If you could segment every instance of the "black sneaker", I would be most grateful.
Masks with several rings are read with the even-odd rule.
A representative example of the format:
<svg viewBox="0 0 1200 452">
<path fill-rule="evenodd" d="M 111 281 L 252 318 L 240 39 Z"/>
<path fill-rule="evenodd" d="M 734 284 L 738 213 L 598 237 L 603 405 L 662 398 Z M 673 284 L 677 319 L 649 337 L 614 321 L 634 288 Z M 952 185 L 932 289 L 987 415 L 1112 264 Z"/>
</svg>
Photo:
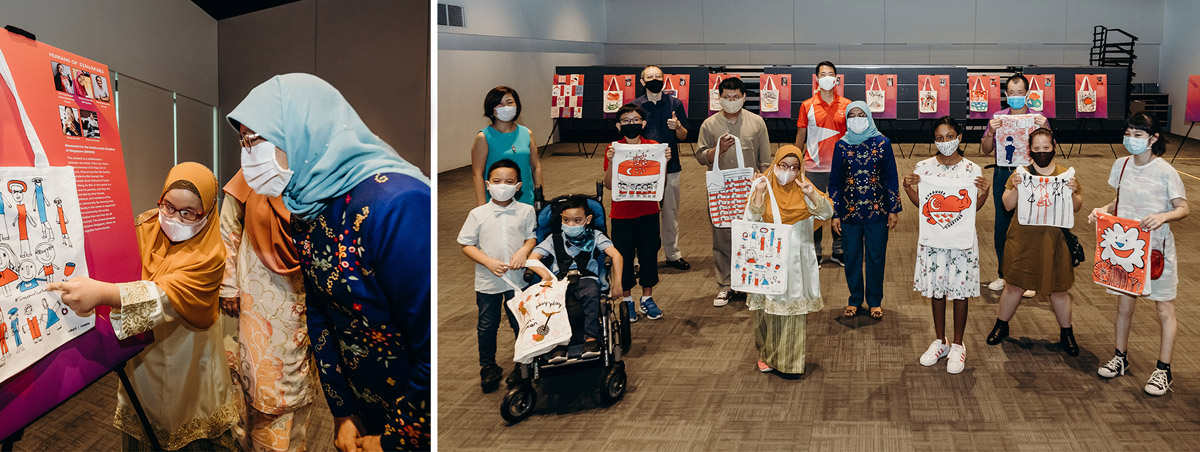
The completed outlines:
<svg viewBox="0 0 1200 452">
<path fill-rule="evenodd" d="M 828 261 L 840 267 L 845 267 L 844 261 L 844 257 L 842 253 L 835 253 L 830 256 Z"/>
<path fill-rule="evenodd" d="M 1009 327 L 1007 322 L 997 319 L 993 329 L 986 338 L 986 343 L 989 345 L 997 345 L 1009 336 Z"/>
<path fill-rule="evenodd" d="M 666 266 L 685 271 L 690 269 L 691 265 L 682 257 L 677 260 L 667 260 L 665 263 Z"/>
<path fill-rule="evenodd" d="M 520 385 L 524 380 L 521 375 L 520 364 L 515 364 L 513 370 L 506 379 L 505 382 L 507 387 L 510 388 Z"/>
<path fill-rule="evenodd" d="M 497 365 L 493 363 L 482 367 L 480 371 L 481 387 L 484 392 L 490 392 L 497 388 L 502 375 L 502 369 Z"/>
<path fill-rule="evenodd" d="M 585 341 L 584 347 L 584 351 L 580 357 L 586 359 L 600 356 L 600 346 L 598 340 L 590 338 Z"/>
<path fill-rule="evenodd" d="M 568 359 L 567 354 L 567 350 L 565 346 L 558 346 L 551 352 L 551 356 L 547 362 L 550 364 L 558 364 L 566 362 Z"/>
</svg>

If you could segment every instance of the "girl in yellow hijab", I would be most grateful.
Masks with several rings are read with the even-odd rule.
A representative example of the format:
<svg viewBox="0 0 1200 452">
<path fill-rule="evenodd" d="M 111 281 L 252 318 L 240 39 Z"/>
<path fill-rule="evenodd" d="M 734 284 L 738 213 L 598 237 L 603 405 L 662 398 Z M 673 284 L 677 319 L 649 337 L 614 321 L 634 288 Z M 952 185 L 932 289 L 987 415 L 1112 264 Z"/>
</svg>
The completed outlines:
<svg viewBox="0 0 1200 452">
<path fill-rule="evenodd" d="M 806 331 L 806 314 L 819 310 L 823 307 L 818 276 L 819 265 L 813 243 L 814 221 L 827 220 L 834 214 L 830 200 L 803 175 L 802 150 L 791 145 L 781 147 L 776 153 L 772 167 L 766 171 L 764 177 L 758 179 L 751 193 L 747 208 L 746 219 L 751 221 L 776 222 L 769 203 L 775 203 L 779 210 L 780 223 L 792 225 L 789 235 L 790 247 L 787 258 L 790 269 L 786 291 L 779 295 L 750 294 L 747 301 L 748 308 L 755 311 L 755 343 L 759 353 L 758 370 L 765 373 L 774 370 L 787 374 L 801 374 L 804 370 Z M 769 183 L 770 193 L 766 188 Z"/>
<path fill-rule="evenodd" d="M 225 251 L 216 214 L 217 180 L 211 171 L 199 163 L 189 162 L 175 166 L 168 175 L 157 208 L 140 214 L 135 222 L 142 266 L 142 280 L 116 284 L 80 277 L 48 287 L 61 292 L 63 301 L 78 313 L 86 313 L 101 305 L 110 306 L 112 325 L 119 340 L 153 330 L 154 341 L 125 365 L 133 388 L 150 422 L 156 442 L 144 431 L 124 389 L 119 388 L 115 426 L 123 431 L 123 449 L 127 451 L 155 450 L 153 443 L 166 450 L 233 450 L 233 439 L 230 430 L 237 417 L 218 318 L 218 294 L 224 271 Z"/>
</svg>

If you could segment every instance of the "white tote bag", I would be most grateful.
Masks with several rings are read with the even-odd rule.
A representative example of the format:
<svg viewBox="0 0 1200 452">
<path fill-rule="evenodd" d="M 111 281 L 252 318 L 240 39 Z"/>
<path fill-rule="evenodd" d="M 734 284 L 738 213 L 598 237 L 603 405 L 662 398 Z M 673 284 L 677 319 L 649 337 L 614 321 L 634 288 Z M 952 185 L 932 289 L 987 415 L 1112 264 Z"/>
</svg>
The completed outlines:
<svg viewBox="0 0 1200 452">
<path fill-rule="evenodd" d="M 760 92 L 760 111 L 765 112 L 775 112 L 779 111 L 779 107 L 780 93 L 772 77 L 766 77 L 767 83 Z"/>
<path fill-rule="evenodd" d="M 569 344 L 572 334 L 565 303 L 569 281 L 565 279 L 540 282 L 524 290 L 505 277 L 503 278 L 514 290 L 516 295 L 505 303 L 511 313 L 515 315 L 519 328 L 519 332 L 514 344 L 514 363 L 530 364 L 535 358 L 548 352 L 558 345 Z"/>
<path fill-rule="evenodd" d="M 865 92 L 865 96 L 870 112 L 875 113 L 883 112 L 885 110 L 886 102 L 886 96 L 885 92 L 881 87 L 878 80 L 879 76 L 873 76 L 871 85 Z"/>
<path fill-rule="evenodd" d="M 1090 79 L 1090 77 L 1084 77 L 1083 81 L 1077 94 L 1077 111 L 1081 113 L 1092 113 L 1096 111 L 1097 97 L 1096 91 L 1092 89 Z"/>
<path fill-rule="evenodd" d="M 1029 80 L 1030 82 L 1030 88 L 1027 92 L 1026 97 L 1026 104 L 1031 111 L 1043 112 L 1044 104 L 1044 92 L 1038 81 L 1038 76 L 1031 76 Z"/>
<path fill-rule="evenodd" d="M 926 246 L 947 249 L 970 249 L 975 246 L 976 236 L 975 224 L 977 196 L 978 191 L 973 179 L 922 176 L 919 185 L 919 200 L 921 204 L 919 231 L 919 244 Z"/>
<path fill-rule="evenodd" d="M 714 79 L 713 83 L 709 91 L 709 111 L 721 111 L 722 107 L 720 103 L 720 94 L 719 85 L 723 79 L 718 74 Z"/>
<path fill-rule="evenodd" d="M 778 295 L 786 292 L 790 264 L 788 259 L 791 244 L 790 233 L 792 226 L 781 223 L 781 215 L 770 183 L 766 183 L 768 198 L 764 201 L 770 204 L 773 216 L 773 223 L 748 221 L 748 209 L 744 210 L 744 217 L 732 222 L 731 273 L 731 286 L 733 290 L 768 295 Z"/>
<path fill-rule="evenodd" d="M 706 185 L 708 196 L 710 219 L 714 226 L 722 228 L 730 227 L 732 221 L 741 217 L 745 208 L 751 186 L 754 170 L 745 165 L 740 139 L 736 136 L 731 135 L 734 139 L 734 145 L 732 151 L 736 153 L 738 168 L 726 169 L 722 170 L 719 166 L 719 158 L 715 158 L 713 162 L 713 169 L 706 172 Z M 715 145 L 719 147 L 719 139 Z"/>
<path fill-rule="evenodd" d="M 938 107 L 938 91 L 933 87 L 932 82 L 934 77 L 926 77 L 924 85 L 920 88 L 919 95 L 919 113 L 932 114 L 937 113 Z"/>
<path fill-rule="evenodd" d="M 614 155 L 610 163 L 613 167 L 611 184 L 612 188 L 611 194 L 613 202 L 626 201 L 662 201 L 667 171 L 666 151 L 668 147 L 666 143 L 650 144 L 630 144 L 613 142 L 612 146 Z"/>
<path fill-rule="evenodd" d="M 0 383 L 19 372 L 70 340 L 90 330 L 95 324 L 94 314 L 83 317 L 77 316 L 63 303 L 58 293 L 46 290 L 49 284 L 88 275 L 84 245 L 82 220 L 74 169 L 68 166 L 52 167 L 23 105 L 4 56 L 0 51 L 0 74 L 13 96 L 20 116 L 21 126 L 30 144 L 35 167 L 0 167 L 1 194 L 0 211 L 4 225 L 0 225 L 0 319 Z M 19 149 L 4 149 L 5 153 L 25 152 Z"/>
<path fill-rule="evenodd" d="M 612 114 L 617 112 L 623 104 L 623 92 L 617 82 L 617 76 L 610 79 L 609 85 L 605 88 L 604 95 L 603 113 L 608 114 Z"/>
</svg>

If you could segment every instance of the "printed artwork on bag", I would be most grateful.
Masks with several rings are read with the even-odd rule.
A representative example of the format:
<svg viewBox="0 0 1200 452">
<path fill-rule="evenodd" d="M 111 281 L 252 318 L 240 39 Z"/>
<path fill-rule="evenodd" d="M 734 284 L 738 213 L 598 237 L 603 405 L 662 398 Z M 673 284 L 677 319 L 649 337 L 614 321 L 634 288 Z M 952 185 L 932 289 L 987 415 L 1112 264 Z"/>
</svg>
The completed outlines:
<svg viewBox="0 0 1200 452">
<path fill-rule="evenodd" d="M 1097 99 L 1096 91 L 1091 88 L 1091 83 L 1089 78 L 1085 77 L 1081 86 L 1077 92 L 1077 111 L 1083 113 L 1091 113 L 1096 111 Z"/>
<path fill-rule="evenodd" d="M 733 147 L 725 152 L 735 152 L 738 164 L 738 168 L 720 169 L 719 159 L 713 163 L 713 169 L 705 173 L 710 219 L 713 225 L 717 227 L 729 227 L 734 219 L 741 218 L 745 209 L 751 187 L 751 180 L 754 172 L 752 168 L 746 167 L 739 137 L 733 136 L 735 143 Z"/>
<path fill-rule="evenodd" d="M 1107 118 L 1108 106 L 1106 75 L 1102 74 L 1076 74 L 1075 95 L 1077 118 L 1097 118 L 1102 119 Z"/>
<path fill-rule="evenodd" d="M 896 103 L 897 99 L 897 74 L 866 74 L 864 80 L 866 86 L 865 99 L 874 119 L 895 119 L 897 115 Z"/>
<path fill-rule="evenodd" d="M 612 174 L 612 198 L 613 202 L 624 201 L 661 201 L 664 194 L 663 188 L 665 183 L 667 161 L 665 155 L 668 144 L 634 144 L 612 143 L 614 154 L 611 164 L 615 165 Z"/>
<path fill-rule="evenodd" d="M 968 77 L 970 92 L 968 115 L 969 119 L 991 119 L 995 112 L 1000 109 L 1000 99 L 999 76 L 993 75 L 977 75 Z"/>
<path fill-rule="evenodd" d="M 583 104 L 583 88 L 584 74 L 556 74 L 553 79 L 551 106 L 551 118 L 582 118 Z"/>
<path fill-rule="evenodd" d="M 733 289 L 744 292 L 768 294 L 782 294 L 786 289 L 786 280 L 789 267 L 787 260 L 788 250 L 787 241 L 791 226 L 779 224 L 738 220 L 733 223 L 732 232 L 736 245 L 733 250 L 731 280 Z M 769 198 L 766 202 L 775 202 Z"/>
<path fill-rule="evenodd" d="M 1029 110 L 1039 112 L 1043 110 L 1044 104 L 1044 92 L 1036 76 L 1029 80 L 1029 88 L 1026 94 L 1026 103 Z"/>
<path fill-rule="evenodd" d="M 780 99 L 780 91 L 774 82 L 774 79 L 769 77 L 765 77 L 766 83 L 760 91 L 760 111 L 767 112 L 773 112 L 778 111 Z"/>
<path fill-rule="evenodd" d="M 531 363 L 535 358 L 548 352 L 556 346 L 568 343 L 571 337 L 571 328 L 565 307 L 566 293 L 569 281 L 565 280 L 545 281 L 534 285 L 522 291 L 518 286 L 505 278 L 506 282 L 515 289 L 516 295 L 505 303 L 510 312 L 516 316 L 519 332 L 514 344 L 514 362 L 526 364 Z"/>
<path fill-rule="evenodd" d="M 984 83 L 984 76 L 972 76 L 971 88 L 969 94 L 969 108 L 971 112 L 986 112 L 989 106 L 988 103 L 989 98 L 988 94 L 988 90 Z"/>
<path fill-rule="evenodd" d="M 1147 276 L 1147 270 L 1150 264 L 1150 242 L 1151 232 L 1140 229 L 1138 220 L 1128 219 L 1102 214 L 1097 217 L 1096 227 L 1097 243 L 1093 273 L 1094 282 L 1120 292 L 1136 296 L 1151 293 L 1151 283 Z"/>
<path fill-rule="evenodd" d="M 1019 223 L 1023 225 L 1044 226 L 1051 226 L 1071 229 L 1074 224 L 1074 204 L 1072 199 L 1073 191 L 1067 184 L 1069 180 L 1075 177 L 1075 169 L 1071 168 L 1057 176 L 1030 175 L 1026 167 L 1022 166 L 1015 170 L 1023 174 L 1020 183 L 1015 185 L 1018 191 L 1017 218 Z"/>
<path fill-rule="evenodd" d="M 871 81 L 865 93 L 866 102 L 871 113 L 876 113 L 882 112 L 885 110 L 886 102 L 886 94 L 880 85 L 878 76 L 870 77 Z"/>
<path fill-rule="evenodd" d="M 938 91 L 933 86 L 932 81 L 933 77 L 928 76 L 924 76 L 918 96 L 918 112 L 928 114 L 935 114 L 938 110 Z"/>
<path fill-rule="evenodd" d="M 918 185 L 921 205 L 921 221 L 919 225 L 919 244 L 927 246 L 951 249 L 968 249 L 974 246 L 977 188 L 971 179 L 924 176 Z"/>
<path fill-rule="evenodd" d="M 623 91 L 618 83 L 618 76 L 610 75 L 605 75 L 605 89 L 603 97 L 603 113 L 608 114 L 616 113 L 623 104 Z"/>
<path fill-rule="evenodd" d="M 1031 114 L 1023 115 L 998 115 L 994 117 L 1003 123 L 995 130 L 995 152 L 997 165 L 1009 167 L 1016 166 L 1024 166 L 1030 164 L 1029 151 L 1029 134 L 1038 128 L 1035 119 L 1037 115 Z"/>
<path fill-rule="evenodd" d="M 760 93 L 760 115 L 764 118 L 778 118 L 791 119 L 792 105 L 792 84 L 793 76 L 785 73 L 765 73 L 759 76 L 759 85 L 765 87 Z"/>
</svg>

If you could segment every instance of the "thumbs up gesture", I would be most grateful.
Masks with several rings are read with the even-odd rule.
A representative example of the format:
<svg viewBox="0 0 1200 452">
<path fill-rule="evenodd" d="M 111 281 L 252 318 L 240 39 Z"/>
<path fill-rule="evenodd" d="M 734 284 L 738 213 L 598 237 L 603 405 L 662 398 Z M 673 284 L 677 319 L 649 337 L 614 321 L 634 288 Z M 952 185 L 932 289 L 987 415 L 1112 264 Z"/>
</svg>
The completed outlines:
<svg viewBox="0 0 1200 452">
<path fill-rule="evenodd" d="M 670 130 L 676 130 L 680 124 L 676 116 L 676 112 L 672 112 L 671 118 L 667 120 L 667 125 Z"/>
</svg>

